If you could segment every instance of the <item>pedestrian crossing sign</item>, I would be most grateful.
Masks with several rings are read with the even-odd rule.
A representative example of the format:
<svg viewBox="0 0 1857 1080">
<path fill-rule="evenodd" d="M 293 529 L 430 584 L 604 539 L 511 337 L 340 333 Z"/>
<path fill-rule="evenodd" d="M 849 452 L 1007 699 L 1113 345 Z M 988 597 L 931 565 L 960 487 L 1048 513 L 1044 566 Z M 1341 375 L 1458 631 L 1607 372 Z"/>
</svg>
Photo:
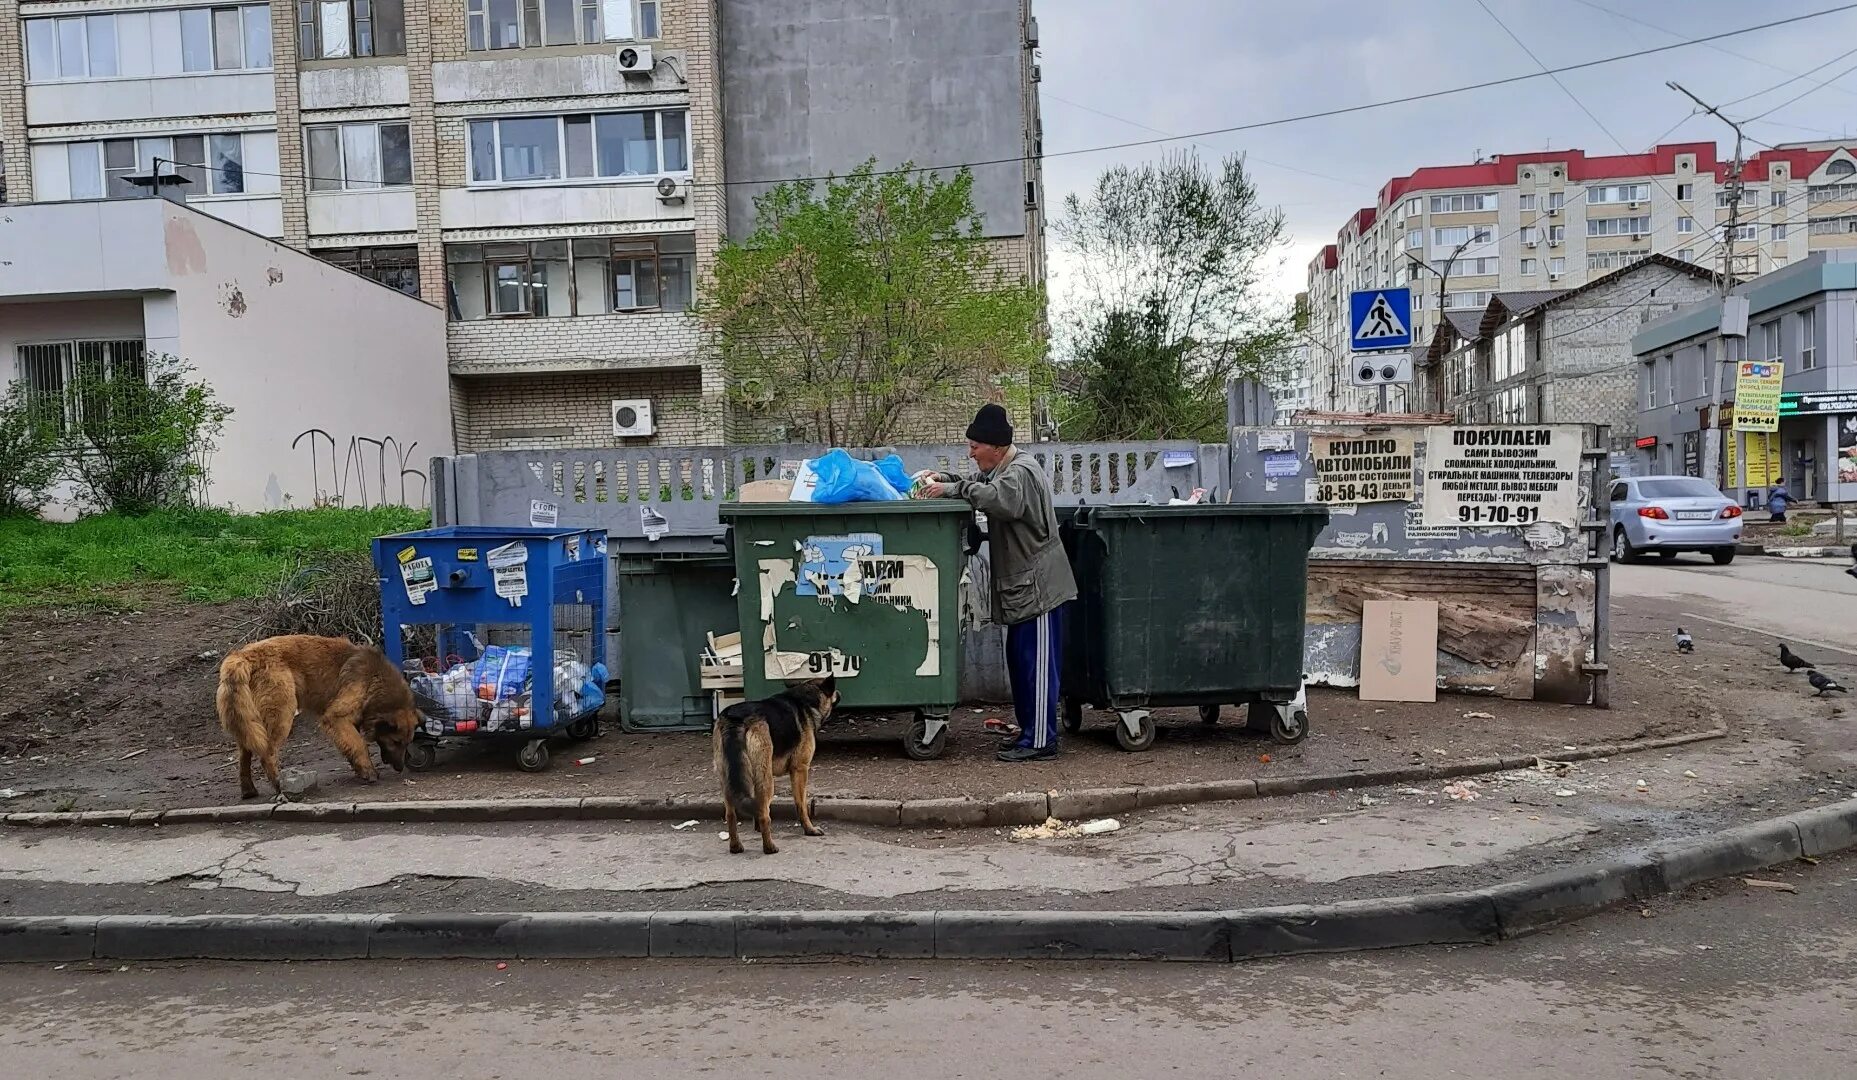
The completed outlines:
<svg viewBox="0 0 1857 1080">
<path fill-rule="evenodd" d="M 1371 351 L 1389 349 L 1409 349 L 1413 342 L 1410 289 L 1402 287 L 1352 292 L 1350 307 L 1351 347 L 1353 351 Z"/>
</svg>

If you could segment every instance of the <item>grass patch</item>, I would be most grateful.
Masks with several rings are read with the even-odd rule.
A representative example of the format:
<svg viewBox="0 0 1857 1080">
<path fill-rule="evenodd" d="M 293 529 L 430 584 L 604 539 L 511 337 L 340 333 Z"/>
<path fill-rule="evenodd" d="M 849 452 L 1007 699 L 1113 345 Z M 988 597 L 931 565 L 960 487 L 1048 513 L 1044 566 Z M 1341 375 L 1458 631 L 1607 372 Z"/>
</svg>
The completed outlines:
<svg viewBox="0 0 1857 1080">
<path fill-rule="evenodd" d="M 267 591 L 305 555 L 326 552 L 366 552 L 373 536 L 425 527 L 430 522 L 427 512 L 387 506 L 373 509 L 316 509 L 240 515 L 218 510 L 164 511 L 137 518 L 101 514 L 64 525 L 23 518 L 0 519 L 0 607 L 80 603 L 109 597 L 138 586 L 154 584 L 175 588 L 186 600 L 216 602 L 253 597 Z"/>
</svg>

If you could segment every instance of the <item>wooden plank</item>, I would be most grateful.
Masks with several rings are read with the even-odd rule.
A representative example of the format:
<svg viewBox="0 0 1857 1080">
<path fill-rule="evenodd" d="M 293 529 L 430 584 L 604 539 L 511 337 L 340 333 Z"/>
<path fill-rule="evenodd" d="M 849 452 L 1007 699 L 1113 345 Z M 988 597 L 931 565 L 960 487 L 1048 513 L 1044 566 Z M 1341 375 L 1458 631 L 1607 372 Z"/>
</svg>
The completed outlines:
<svg viewBox="0 0 1857 1080">
<path fill-rule="evenodd" d="M 1534 629 L 1532 599 L 1526 617 L 1501 610 L 1496 606 L 1480 600 L 1423 598 L 1437 605 L 1437 634 L 1439 647 L 1451 654 L 1472 662 L 1493 666 L 1511 665 L 1519 659 L 1532 639 Z M 1376 601 L 1387 602 L 1421 599 L 1396 588 L 1365 582 L 1350 582 L 1336 589 L 1333 598 L 1351 613 L 1364 613 L 1365 604 Z"/>
</svg>

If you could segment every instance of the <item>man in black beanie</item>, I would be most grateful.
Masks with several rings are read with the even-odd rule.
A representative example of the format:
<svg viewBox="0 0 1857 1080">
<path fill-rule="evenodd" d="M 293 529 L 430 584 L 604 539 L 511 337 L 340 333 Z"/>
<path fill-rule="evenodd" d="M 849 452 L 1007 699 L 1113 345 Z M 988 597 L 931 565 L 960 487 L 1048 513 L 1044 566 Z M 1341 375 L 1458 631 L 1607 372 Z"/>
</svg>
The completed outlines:
<svg viewBox="0 0 1857 1080">
<path fill-rule="evenodd" d="M 1060 657 L 1063 606 L 1078 593 L 1060 537 L 1050 487 L 1034 458 L 1014 448 L 1012 423 L 1000 404 L 983 404 L 966 432 L 970 455 L 978 467 L 978 475 L 966 479 L 945 473 L 928 473 L 922 496 L 962 498 L 987 516 L 992 575 L 992 619 L 1007 628 L 1006 656 L 1020 736 L 998 752 L 999 760 L 1013 762 L 1049 759 L 1057 755 Z"/>
</svg>

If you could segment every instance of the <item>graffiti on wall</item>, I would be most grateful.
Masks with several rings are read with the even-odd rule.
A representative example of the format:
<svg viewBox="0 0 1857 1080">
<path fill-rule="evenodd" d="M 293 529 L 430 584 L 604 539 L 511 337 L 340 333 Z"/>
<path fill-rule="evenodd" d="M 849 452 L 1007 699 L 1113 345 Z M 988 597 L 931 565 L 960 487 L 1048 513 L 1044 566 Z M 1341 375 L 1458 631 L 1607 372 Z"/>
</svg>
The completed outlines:
<svg viewBox="0 0 1857 1080">
<path fill-rule="evenodd" d="M 410 466 L 418 441 L 403 446 L 393 435 L 379 439 L 358 435 L 350 436 L 345 445 L 323 428 L 310 428 L 300 433 L 291 443 L 291 450 L 307 452 L 311 466 L 312 506 L 363 507 L 394 505 L 425 509 L 429 503 L 428 480 L 426 472 Z"/>
</svg>

